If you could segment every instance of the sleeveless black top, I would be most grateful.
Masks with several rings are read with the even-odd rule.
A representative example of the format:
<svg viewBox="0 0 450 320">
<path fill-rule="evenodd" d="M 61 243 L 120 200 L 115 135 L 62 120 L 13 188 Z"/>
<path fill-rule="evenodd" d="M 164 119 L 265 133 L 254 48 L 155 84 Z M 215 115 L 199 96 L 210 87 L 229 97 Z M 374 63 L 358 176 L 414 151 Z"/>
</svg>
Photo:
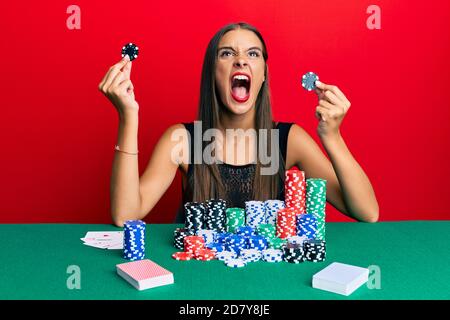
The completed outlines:
<svg viewBox="0 0 450 320">
<path fill-rule="evenodd" d="M 251 163 L 244 165 L 233 165 L 225 163 L 219 163 L 217 165 L 224 185 L 228 196 L 227 206 L 245 208 L 245 202 L 250 200 L 253 192 L 253 180 L 257 164 Z M 192 201 L 193 179 L 193 164 L 194 145 L 193 141 L 195 141 L 194 134 L 194 122 L 189 123 L 183 123 L 190 135 L 190 156 L 187 175 L 182 184 L 182 201 L 176 217 L 176 223 L 184 223 L 185 218 L 184 213 L 184 203 Z M 279 137 L 280 159 L 286 167 L 285 161 L 287 152 L 287 143 L 289 131 L 293 123 L 278 122 L 275 129 L 279 129 Z M 280 178 L 279 185 L 279 193 L 277 199 L 284 200 L 284 180 Z"/>
</svg>

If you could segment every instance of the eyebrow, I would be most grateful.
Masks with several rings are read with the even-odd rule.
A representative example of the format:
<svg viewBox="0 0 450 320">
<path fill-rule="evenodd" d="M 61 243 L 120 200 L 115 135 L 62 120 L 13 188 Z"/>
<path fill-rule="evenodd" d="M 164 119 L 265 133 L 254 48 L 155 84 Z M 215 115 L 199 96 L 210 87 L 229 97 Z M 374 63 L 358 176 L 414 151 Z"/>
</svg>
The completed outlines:
<svg viewBox="0 0 450 320">
<path fill-rule="evenodd" d="M 247 49 L 247 51 L 254 50 L 255 50 L 255 49 L 260 51 L 261 53 L 262 51 L 262 49 L 256 46 L 252 47 L 251 47 Z M 217 50 L 219 51 L 223 49 L 229 49 L 233 51 L 237 51 L 233 49 L 235 48 L 233 48 L 229 46 L 224 46 L 226 47 L 221 47 Z"/>
</svg>

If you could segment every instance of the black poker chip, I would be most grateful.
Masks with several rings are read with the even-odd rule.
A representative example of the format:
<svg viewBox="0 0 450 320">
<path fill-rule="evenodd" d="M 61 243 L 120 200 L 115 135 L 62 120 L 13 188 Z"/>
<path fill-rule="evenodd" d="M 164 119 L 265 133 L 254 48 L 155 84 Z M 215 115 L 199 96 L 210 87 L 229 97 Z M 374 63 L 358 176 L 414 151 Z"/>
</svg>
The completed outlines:
<svg viewBox="0 0 450 320">
<path fill-rule="evenodd" d="M 137 58 L 139 53 L 139 47 L 132 43 L 127 43 L 129 44 L 124 45 L 122 49 L 122 58 L 126 55 L 128 55 L 131 61 Z"/>
<path fill-rule="evenodd" d="M 320 79 L 319 78 L 315 73 L 311 72 L 308 72 L 302 76 L 302 85 L 307 91 L 311 91 L 315 89 L 316 87 L 316 86 L 315 82 Z"/>
</svg>

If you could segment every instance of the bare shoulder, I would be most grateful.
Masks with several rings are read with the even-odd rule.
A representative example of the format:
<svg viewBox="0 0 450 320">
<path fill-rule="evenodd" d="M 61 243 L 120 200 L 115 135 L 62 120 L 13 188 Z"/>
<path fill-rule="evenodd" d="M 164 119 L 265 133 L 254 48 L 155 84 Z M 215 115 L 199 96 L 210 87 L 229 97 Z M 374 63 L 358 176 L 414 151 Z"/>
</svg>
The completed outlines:
<svg viewBox="0 0 450 320">
<path fill-rule="evenodd" d="M 157 148 L 161 148 L 163 152 L 170 155 L 172 159 L 176 158 L 176 161 L 182 170 L 186 171 L 188 166 L 189 158 L 189 143 L 188 132 L 185 127 L 183 123 L 178 123 L 170 126 L 165 130 L 160 139 L 158 143 Z"/>
<path fill-rule="evenodd" d="M 310 139 L 310 135 L 299 125 L 295 123 L 294 124 L 293 123 L 289 132 L 289 138 L 288 142 L 291 140 L 293 140 L 297 142 L 300 140 L 306 138 L 304 137 L 309 137 Z"/>
<path fill-rule="evenodd" d="M 164 132 L 162 136 L 162 137 L 171 139 L 170 138 L 177 135 L 183 136 L 183 135 L 187 136 L 187 132 L 185 126 L 181 123 L 177 123 L 168 127 Z"/>
</svg>

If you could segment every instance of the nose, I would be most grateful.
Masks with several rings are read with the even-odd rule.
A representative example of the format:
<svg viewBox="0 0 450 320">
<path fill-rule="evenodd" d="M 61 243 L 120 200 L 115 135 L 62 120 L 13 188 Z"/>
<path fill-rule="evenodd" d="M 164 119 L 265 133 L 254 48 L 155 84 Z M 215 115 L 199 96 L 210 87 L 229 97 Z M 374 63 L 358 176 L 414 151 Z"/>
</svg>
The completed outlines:
<svg viewBox="0 0 450 320">
<path fill-rule="evenodd" d="M 234 65 L 235 66 L 241 68 L 245 66 L 247 66 L 247 62 L 244 58 L 240 57 L 239 57 L 235 60 Z"/>
</svg>

